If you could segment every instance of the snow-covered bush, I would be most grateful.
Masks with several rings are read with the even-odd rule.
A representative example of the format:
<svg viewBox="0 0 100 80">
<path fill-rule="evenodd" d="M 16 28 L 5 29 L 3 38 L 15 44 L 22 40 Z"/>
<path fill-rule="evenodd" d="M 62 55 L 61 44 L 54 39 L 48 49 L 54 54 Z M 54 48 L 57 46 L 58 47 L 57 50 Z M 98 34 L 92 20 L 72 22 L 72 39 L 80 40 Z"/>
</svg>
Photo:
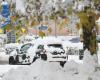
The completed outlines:
<svg viewBox="0 0 100 80">
<path fill-rule="evenodd" d="M 60 68 L 59 64 L 55 63 L 51 63 L 45 62 L 39 60 L 37 61 L 30 66 L 20 67 L 17 69 L 13 69 L 11 70 L 7 73 L 6 74 L 3 78 L 3 80 L 40 80 L 38 79 L 43 80 L 53 80 L 51 79 L 55 80 L 55 76 L 58 76 L 56 78 L 58 79 L 56 80 L 62 80 L 57 78 L 58 77 L 60 78 L 64 78 L 60 76 L 62 76 L 62 73 L 60 72 L 61 68 L 60 70 L 61 66 Z"/>
<path fill-rule="evenodd" d="M 95 72 L 96 70 L 97 64 L 96 59 L 96 55 L 91 55 L 89 51 L 87 50 L 85 50 L 84 54 L 83 63 L 84 64 L 80 65 L 80 70 L 79 68 L 80 72 L 80 73 L 87 74 L 91 74 Z"/>
</svg>

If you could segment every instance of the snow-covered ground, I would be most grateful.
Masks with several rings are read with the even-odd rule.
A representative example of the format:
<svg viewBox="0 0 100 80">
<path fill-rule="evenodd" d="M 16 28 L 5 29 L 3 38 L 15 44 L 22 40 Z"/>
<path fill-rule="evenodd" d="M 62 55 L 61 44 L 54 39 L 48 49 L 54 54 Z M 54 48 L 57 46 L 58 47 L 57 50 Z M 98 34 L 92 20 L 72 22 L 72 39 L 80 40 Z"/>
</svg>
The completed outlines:
<svg viewBox="0 0 100 80">
<path fill-rule="evenodd" d="M 11 70 L 11 69 L 15 69 L 17 68 L 20 67 L 20 65 L 8 65 L 8 64 L 0 65 L 0 80 L 1 80 L 2 77 L 3 77 L 4 74 L 8 72 L 9 70 Z M 22 65 L 21 66 L 22 66 Z"/>
</svg>

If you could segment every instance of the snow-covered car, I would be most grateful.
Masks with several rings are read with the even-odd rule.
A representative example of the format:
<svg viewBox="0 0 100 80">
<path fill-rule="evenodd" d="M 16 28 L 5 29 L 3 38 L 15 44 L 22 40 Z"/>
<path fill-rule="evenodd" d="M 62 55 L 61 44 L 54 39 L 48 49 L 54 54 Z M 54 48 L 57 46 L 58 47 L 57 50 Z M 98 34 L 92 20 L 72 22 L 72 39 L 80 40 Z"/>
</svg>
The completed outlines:
<svg viewBox="0 0 100 80">
<path fill-rule="evenodd" d="M 37 45 L 36 46 L 36 52 L 35 50 L 36 56 L 37 58 L 41 58 L 43 60 L 47 60 L 47 55 L 45 53 L 44 45 L 43 44 L 39 44 Z"/>
<path fill-rule="evenodd" d="M 62 62 L 66 62 L 67 60 L 67 55 L 65 53 L 65 49 L 64 51 L 63 47 L 61 43 L 50 43 L 46 45 L 45 44 L 44 48 L 46 52 L 47 56 L 47 60 L 50 61 L 55 61 Z"/>
<path fill-rule="evenodd" d="M 29 43 L 22 45 L 20 49 L 17 49 L 12 52 L 11 53 L 9 59 L 9 64 L 31 64 L 33 62 L 35 55 L 35 54 L 34 50 L 35 52 L 34 48 L 35 50 L 34 45 L 35 44 Z"/>
</svg>

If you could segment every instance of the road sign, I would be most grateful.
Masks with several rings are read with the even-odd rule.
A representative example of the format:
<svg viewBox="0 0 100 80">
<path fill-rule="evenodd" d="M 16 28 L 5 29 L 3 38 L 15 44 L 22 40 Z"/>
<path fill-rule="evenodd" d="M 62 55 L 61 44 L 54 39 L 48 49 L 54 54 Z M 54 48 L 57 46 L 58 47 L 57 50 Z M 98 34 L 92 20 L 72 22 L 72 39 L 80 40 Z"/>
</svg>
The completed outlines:
<svg viewBox="0 0 100 80">
<path fill-rule="evenodd" d="M 46 26 L 39 26 L 38 29 L 41 30 L 47 30 L 49 28 Z"/>
<path fill-rule="evenodd" d="M 1 8 L 2 7 L 1 11 L 1 15 L 6 18 L 8 18 L 9 15 L 10 17 L 10 11 L 9 6 L 7 2 L 3 2 L 0 4 L 2 4 Z"/>
<path fill-rule="evenodd" d="M 2 28 L 9 24 L 10 23 L 10 19 L 9 16 L 10 18 L 10 13 L 9 4 L 5 1 L 4 0 L 1 4 L 2 9 L 1 7 L 1 13 L 0 14 L 5 20 L 1 23 L 0 24 L 0 28 Z"/>
</svg>

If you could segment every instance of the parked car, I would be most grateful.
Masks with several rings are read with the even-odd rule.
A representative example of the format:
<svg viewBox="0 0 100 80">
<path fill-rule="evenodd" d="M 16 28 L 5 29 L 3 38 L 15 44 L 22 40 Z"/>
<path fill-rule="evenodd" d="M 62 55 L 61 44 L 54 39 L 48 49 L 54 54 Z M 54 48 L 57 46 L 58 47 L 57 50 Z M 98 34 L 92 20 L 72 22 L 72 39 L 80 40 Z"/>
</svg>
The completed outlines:
<svg viewBox="0 0 100 80">
<path fill-rule="evenodd" d="M 22 45 L 20 49 L 17 49 L 13 51 L 10 55 L 9 60 L 9 64 L 31 64 L 32 63 L 35 56 L 35 54 L 34 50 L 35 52 L 34 48 L 35 50 L 34 45 L 35 44 L 29 43 Z"/>
<path fill-rule="evenodd" d="M 47 60 L 47 55 L 45 53 L 44 45 L 42 44 L 38 44 L 36 47 L 36 56 L 37 58 L 41 58 L 43 60 Z"/>
</svg>

